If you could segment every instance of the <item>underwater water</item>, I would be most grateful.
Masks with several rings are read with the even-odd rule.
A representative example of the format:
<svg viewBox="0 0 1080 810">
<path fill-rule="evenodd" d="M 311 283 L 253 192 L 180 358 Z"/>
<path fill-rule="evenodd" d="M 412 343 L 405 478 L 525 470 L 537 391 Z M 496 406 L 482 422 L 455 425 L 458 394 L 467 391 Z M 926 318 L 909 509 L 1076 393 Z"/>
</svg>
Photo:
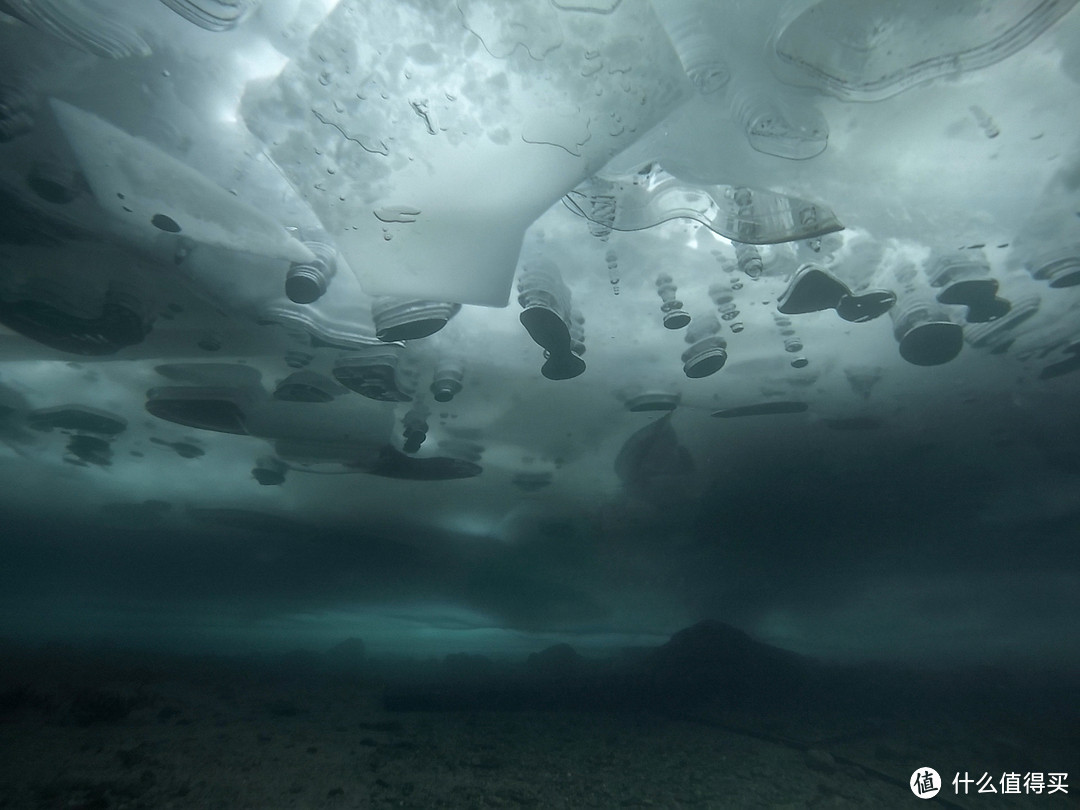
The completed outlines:
<svg viewBox="0 0 1080 810">
<path fill-rule="evenodd" d="M 1080 300 L 1080 15 L 1073 0 L 513 0 L 0 0 L 0 808 L 735 807 L 1074 807 L 1080 749 Z"/>
</svg>

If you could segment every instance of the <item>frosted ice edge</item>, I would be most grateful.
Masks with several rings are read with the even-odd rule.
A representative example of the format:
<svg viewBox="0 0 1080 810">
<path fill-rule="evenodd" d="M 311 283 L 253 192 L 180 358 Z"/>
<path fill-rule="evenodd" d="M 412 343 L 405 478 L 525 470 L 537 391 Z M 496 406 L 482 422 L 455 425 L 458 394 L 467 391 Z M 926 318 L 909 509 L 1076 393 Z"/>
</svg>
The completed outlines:
<svg viewBox="0 0 1080 810">
<path fill-rule="evenodd" d="M 840 0 L 823 0 L 796 17 L 775 37 L 774 54 L 781 80 L 794 84 L 812 86 L 846 101 L 879 101 L 935 78 L 988 67 L 1022 50 L 1073 8 L 1078 0 L 1029 0 L 1023 3 L 995 3 L 990 0 L 967 0 L 948 5 L 948 13 L 934 13 L 937 5 L 927 0 L 901 0 L 856 4 Z"/>
<path fill-rule="evenodd" d="M 636 172 L 613 177 L 593 176 L 565 196 L 563 201 L 569 209 L 603 228 L 621 231 L 643 230 L 677 218 L 691 218 L 719 235 L 737 242 L 759 245 L 774 244 L 813 238 L 840 230 L 844 227 L 829 208 L 821 204 L 778 193 L 741 186 L 693 184 L 676 178 L 654 162 Z"/>
</svg>

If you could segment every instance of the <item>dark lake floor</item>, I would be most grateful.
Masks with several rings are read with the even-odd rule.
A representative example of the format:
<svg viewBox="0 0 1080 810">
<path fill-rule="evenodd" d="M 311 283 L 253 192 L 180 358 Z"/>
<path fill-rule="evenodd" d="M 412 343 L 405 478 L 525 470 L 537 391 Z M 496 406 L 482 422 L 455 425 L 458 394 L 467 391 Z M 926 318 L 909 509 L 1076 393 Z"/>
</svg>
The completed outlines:
<svg viewBox="0 0 1080 810">
<path fill-rule="evenodd" d="M 0 808 L 107 810 L 126 808 L 632 808 L 766 808 L 911 807 L 916 800 L 907 786 L 916 767 L 935 767 L 947 783 L 935 801 L 945 806 L 972 808 L 1076 807 L 1080 783 L 1056 794 L 1002 794 L 1001 778 L 1005 773 L 1064 772 L 1074 781 L 1080 758 L 1080 732 L 1070 707 L 1055 713 L 1045 698 L 1035 713 L 1001 695 L 994 706 L 954 700 L 957 712 L 934 702 L 898 707 L 896 690 L 884 692 L 880 707 L 863 697 L 855 707 L 840 701 L 786 701 L 782 711 L 721 697 L 616 703 L 569 681 L 529 683 L 494 675 L 482 684 L 388 673 L 369 666 L 348 671 L 294 658 L 187 657 L 50 648 L 7 648 L 0 683 Z M 966 770 L 973 781 L 988 773 L 998 793 L 956 795 L 950 780 Z"/>
</svg>

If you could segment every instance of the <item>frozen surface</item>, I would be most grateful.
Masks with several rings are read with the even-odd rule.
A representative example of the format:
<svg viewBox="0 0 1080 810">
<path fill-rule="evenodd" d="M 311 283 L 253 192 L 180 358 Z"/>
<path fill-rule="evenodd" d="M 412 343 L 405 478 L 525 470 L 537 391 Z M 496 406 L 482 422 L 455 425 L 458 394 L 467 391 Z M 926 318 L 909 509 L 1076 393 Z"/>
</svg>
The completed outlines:
<svg viewBox="0 0 1080 810">
<path fill-rule="evenodd" d="M 1071 3 L 634 0 L 408 0 L 165 0 L 146 3 L 0 0 L 0 551 L 0 635 L 104 635 L 198 646 L 317 644 L 359 634 L 375 649 L 522 649 L 538 639 L 601 647 L 656 640 L 700 618 L 723 619 L 779 645 L 822 656 L 1080 661 L 1080 420 L 1080 17 Z"/>
</svg>

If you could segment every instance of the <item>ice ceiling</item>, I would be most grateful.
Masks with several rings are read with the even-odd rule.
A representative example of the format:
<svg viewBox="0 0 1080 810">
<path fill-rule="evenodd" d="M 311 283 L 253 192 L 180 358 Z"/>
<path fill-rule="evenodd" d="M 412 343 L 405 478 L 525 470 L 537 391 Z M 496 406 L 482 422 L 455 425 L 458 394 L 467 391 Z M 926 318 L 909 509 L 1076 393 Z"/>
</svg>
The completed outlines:
<svg viewBox="0 0 1080 810">
<path fill-rule="evenodd" d="M 1071 0 L 876 0 L 339 0 L 0 0 L 0 483 L 7 524 L 4 624 L 56 629 L 77 612 L 105 629 L 200 630 L 249 621 L 281 636 L 356 631 L 375 641 L 461 629 L 471 641 L 511 633 L 572 634 L 581 639 L 653 637 L 707 614 L 735 621 L 779 643 L 847 653 L 990 646 L 1000 653 L 1053 650 L 1080 657 L 1057 633 L 1080 613 L 1075 536 L 1080 523 L 1080 197 L 1080 19 Z M 161 619 L 167 606 L 184 604 L 185 619 Z"/>
</svg>

